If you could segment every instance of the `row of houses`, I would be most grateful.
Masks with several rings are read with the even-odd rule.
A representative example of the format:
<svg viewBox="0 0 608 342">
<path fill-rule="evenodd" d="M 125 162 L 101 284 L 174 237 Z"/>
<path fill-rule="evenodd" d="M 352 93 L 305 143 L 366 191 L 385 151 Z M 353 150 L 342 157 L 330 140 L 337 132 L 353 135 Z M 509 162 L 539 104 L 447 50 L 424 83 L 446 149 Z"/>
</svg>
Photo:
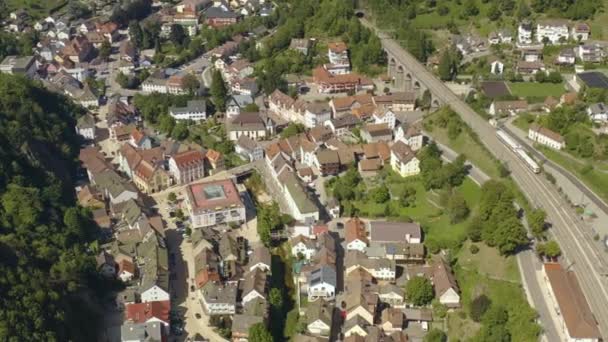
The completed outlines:
<svg viewBox="0 0 608 342">
<path fill-rule="evenodd" d="M 162 339 L 170 334 L 170 321 L 169 317 L 171 294 L 169 279 L 170 266 L 162 219 L 156 214 L 147 210 L 142 201 L 140 193 L 134 184 L 121 176 L 114 167 L 96 147 L 88 147 L 81 150 L 79 159 L 86 170 L 90 183 L 78 189 L 77 197 L 80 205 L 91 208 L 94 220 L 102 228 L 104 235 L 110 242 L 102 246 L 101 250 L 96 257 L 98 271 L 105 277 L 120 279 L 127 287 L 117 295 L 116 302 L 117 307 L 125 312 L 124 323 L 121 329 L 123 338 L 143 331 L 153 336 L 157 336 Z"/>
<path fill-rule="evenodd" d="M 408 303 L 402 286 L 410 279 L 421 276 L 430 279 L 439 301 L 450 308 L 460 307 L 460 291 L 448 264 L 439 257 L 433 258 L 429 263 L 425 263 L 421 229 L 418 224 L 377 221 L 365 221 L 353 217 L 345 223 L 346 253 L 344 260 L 344 292 L 338 291 L 336 269 L 336 242 L 333 236 L 320 226 L 316 226 L 311 230 L 296 230 L 290 240 L 291 252 L 297 261 L 294 267 L 294 281 L 301 296 L 307 298 L 307 303 L 302 305 L 299 313 L 305 317 L 306 332 L 293 338 L 297 340 L 311 340 L 328 337 L 338 332 L 347 341 L 373 341 L 396 337 L 399 341 L 408 339 L 405 329 L 410 325 L 417 324 L 426 330 L 433 319 L 431 310 L 427 308 L 417 308 Z M 403 257 L 396 251 L 405 250 Z M 398 245 L 408 245 L 401 250 Z M 334 320 L 341 316 L 341 323 Z M 387 251 L 379 252 L 385 246 Z"/>
</svg>

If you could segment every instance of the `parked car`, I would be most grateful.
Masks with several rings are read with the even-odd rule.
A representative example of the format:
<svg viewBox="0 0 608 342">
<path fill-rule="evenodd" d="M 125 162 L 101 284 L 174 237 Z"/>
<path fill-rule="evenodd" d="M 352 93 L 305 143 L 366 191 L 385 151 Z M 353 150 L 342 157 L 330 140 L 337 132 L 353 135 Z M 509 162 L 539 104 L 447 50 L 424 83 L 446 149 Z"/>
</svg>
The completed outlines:
<svg viewBox="0 0 608 342">
<path fill-rule="evenodd" d="M 340 222 L 338 222 L 336 226 L 338 230 L 339 229 L 344 229 L 344 223 Z"/>
<path fill-rule="evenodd" d="M 198 319 L 202 319 L 200 318 L 202 317 L 200 313 L 195 313 L 195 317 Z"/>
<path fill-rule="evenodd" d="M 191 292 L 194 292 L 195 291 L 195 287 L 196 286 L 192 285 L 190 287 Z"/>
</svg>

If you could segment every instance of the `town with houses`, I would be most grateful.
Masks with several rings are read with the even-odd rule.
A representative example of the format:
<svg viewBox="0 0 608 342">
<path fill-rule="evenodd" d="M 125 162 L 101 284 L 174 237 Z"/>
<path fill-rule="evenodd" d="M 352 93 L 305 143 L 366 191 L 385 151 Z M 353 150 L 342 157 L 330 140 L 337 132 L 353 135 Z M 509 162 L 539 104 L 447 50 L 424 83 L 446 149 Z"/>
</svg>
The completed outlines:
<svg viewBox="0 0 608 342">
<path fill-rule="evenodd" d="M 352 44 L 338 36 L 322 39 L 298 36 L 290 39 L 284 50 L 318 62 L 306 73 L 284 75 L 287 87 L 269 90 L 259 80 L 258 65 L 244 57 L 242 46 L 250 44 L 259 51 L 278 28 L 254 25 L 186 62 L 165 66 L 157 56 L 160 48 L 139 49 L 130 26 L 110 20 L 113 4 L 94 6 L 92 20 L 53 15 L 34 21 L 26 11 L 12 11 L 1 25 L 9 33 L 35 32 L 39 39 L 30 55 L 8 55 L 0 62 L 0 72 L 28 78 L 88 109 L 73 128 L 84 142 L 78 156 L 82 173 L 76 191 L 79 206 L 89 208 L 104 240 L 95 258 L 100 275 L 119 280 L 124 285 L 107 306 L 99 341 L 268 341 L 259 337 L 279 325 L 277 301 L 292 300 L 296 321 L 283 312 L 295 333 L 285 340 L 301 342 L 324 341 L 446 341 L 430 338 L 436 329 L 448 329 L 436 307 L 452 313 L 469 309 L 471 292 L 460 285 L 450 253 L 430 251 L 426 221 L 389 219 L 388 215 L 364 215 L 350 209 L 329 184 L 354 174 L 366 185 L 386 173 L 404 182 L 422 177 L 424 148 L 437 145 L 424 120 L 440 107 L 433 102 L 425 103 L 426 91 L 419 85 L 404 85 L 403 75 L 361 73 L 352 66 Z M 605 65 L 607 41 L 595 40 L 589 23 L 545 18 L 535 22 L 523 20 L 513 28 L 504 28 L 484 37 L 468 34 L 452 35 L 449 47 L 463 58 L 484 58 L 480 81 L 459 86 L 453 81 L 446 83 L 500 133 L 498 137 L 535 174 L 541 172 L 540 159 L 528 149 L 540 148 L 563 154 L 574 141 L 540 119 L 527 121 L 523 130 L 517 123 L 524 114 L 541 118 L 557 110 L 573 106 L 592 123 L 592 131 L 599 136 L 608 132 L 608 77 L 597 67 Z M 173 40 L 177 31 L 193 39 L 207 30 L 222 30 L 244 22 L 257 23 L 276 15 L 278 4 L 268 0 L 184 0 L 178 3 L 152 1 L 150 14 L 141 21 L 156 23 L 160 39 Z M 568 263 L 543 258 L 539 285 L 561 341 L 601 341 L 600 328 L 590 303 Z M 174 126 L 203 127 L 205 134 L 229 144 L 230 151 L 197 141 L 179 139 L 148 122 L 136 97 L 188 97 L 165 108 Z M 558 96 L 528 95 L 516 90 L 520 85 L 564 84 Z M 431 286 L 431 299 L 422 304 L 408 292 L 418 282 Z M 425 66 L 433 73 L 441 69 L 439 52 L 428 59 Z M 604 93 L 605 100 L 589 101 L 580 94 L 593 90 Z M 219 74 L 226 103 L 219 106 L 215 93 Z M 120 76 L 133 80 L 144 75 L 134 87 L 120 85 Z M 269 235 L 259 227 L 271 224 Z M 495 54 L 496 47 L 513 52 Z M 441 144 L 445 157 L 450 148 Z"/>
</svg>

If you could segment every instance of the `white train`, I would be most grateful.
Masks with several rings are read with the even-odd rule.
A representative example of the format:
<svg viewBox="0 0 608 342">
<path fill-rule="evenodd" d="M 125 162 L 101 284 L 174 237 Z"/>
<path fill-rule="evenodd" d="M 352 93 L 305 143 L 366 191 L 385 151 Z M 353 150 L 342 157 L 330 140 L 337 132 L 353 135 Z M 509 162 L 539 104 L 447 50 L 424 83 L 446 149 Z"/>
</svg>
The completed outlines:
<svg viewBox="0 0 608 342">
<path fill-rule="evenodd" d="M 519 159 L 523 161 L 530 170 L 537 174 L 540 173 L 540 167 L 528 154 L 514 139 L 505 132 L 499 129 L 498 128 L 497 135 L 499 140 L 509 147 L 509 149 L 513 151 Z"/>
<path fill-rule="evenodd" d="M 515 152 L 516 150 L 521 149 L 521 146 L 510 136 L 505 132 L 499 129 L 498 128 L 497 133 L 498 139 L 510 148 L 511 150 Z"/>
</svg>

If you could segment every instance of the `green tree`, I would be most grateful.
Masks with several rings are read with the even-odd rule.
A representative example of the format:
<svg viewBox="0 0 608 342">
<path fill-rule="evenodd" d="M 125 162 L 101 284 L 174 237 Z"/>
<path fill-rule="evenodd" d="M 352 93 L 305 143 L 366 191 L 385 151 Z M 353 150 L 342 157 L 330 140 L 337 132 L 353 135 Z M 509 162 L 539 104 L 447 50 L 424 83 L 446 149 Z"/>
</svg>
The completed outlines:
<svg viewBox="0 0 608 342">
<path fill-rule="evenodd" d="M 144 43 L 144 36 L 143 31 L 141 27 L 137 21 L 131 21 L 129 24 L 128 31 L 129 29 L 129 35 L 130 39 L 134 46 L 140 49 L 145 48 Z"/>
<path fill-rule="evenodd" d="M 99 55 L 102 59 L 107 60 L 111 54 L 112 48 L 112 47 L 109 41 L 108 40 L 104 40 L 101 45 L 99 49 Z"/>
<path fill-rule="evenodd" d="M 297 123 L 291 122 L 287 127 L 282 130 L 280 134 L 281 138 L 288 138 L 304 132 L 305 128 L 301 123 Z"/>
<path fill-rule="evenodd" d="M 220 112 L 224 112 L 227 99 L 228 92 L 225 84 L 221 74 L 219 70 L 213 72 L 212 78 L 212 82 L 210 88 L 210 93 L 214 103 L 216 107 Z"/>
<path fill-rule="evenodd" d="M 467 204 L 465 199 L 459 191 L 453 191 L 448 201 L 447 209 L 451 224 L 455 224 L 461 222 L 466 219 L 469 214 L 470 210 Z"/>
<path fill-rule="evenodd" d="M 447 342 L 447 335 L 441 330 L 437 328 L 433 328 L 425 335 L 423 341 L 426 342 Z"/>
<path fill-rule="evenodd" d="M 282 308 L 283 304 L 283 298 L 281 290 L 277 288 L 272 288 L 269 293 L 269 301 L 272 306 L 279 309 Z"/>
<path fill-rule="evenodd" d="M 520 0 L 518 6 L 517 16 L 519 20 L 525 19 L 531 15 L 531 11 L 528 5 L 526 0 Z"/>
<path fill-rule="evenodd" d="M 408 301 L 417 306 L 423 306 L 429 304 L 433 300 L 434 296 L 433 287 L 430 281 L 426 278 L 418 276 L 414 276 L 407 282 L 406 289 L 406 294 Z"/>
<path fill-rule="evenodd" d="M 449 50 L 445 50 L 440 58 L 438 70 L 440 78 L 445 81 L 453 79 L 454 73 L 453 69 L 454 65 L 451 52 Z"/>
<path fill-rule="evenodd" d="M 116 77 L 116 79 L 115 81 L 123 88 L 128 88 L 129 84 L 129 78 L 128 76 L 121 72 L 119 72 Z"/>
<path fill-rule="evenodd" d="M 389 199 L 390 201 L 390 194 L 388 188 L 383 184 L 373 190 L 372 193 L 372 197 L 375 202 L 379 204 L 384 203 L 386 203 Z"/>
<path fill-rule="evenodd" d="M 244 109 L 245 112 L 259 112 L 260 109 L 259 108 L 257 104 L 253 103 L 246 105 Z"/>
<path fill-rule="evenodd" d="M 183 77 L 182 82 L 183 87 L 187 90 L 190 95 L 196 94 L 198 90 L 200 87 L 200 82 L 196 76 L 192 74 L 188 73 Z"/>
<path fill-rule="evenodd" d="M 415 190 L 417 189 L 411 186 L 405 186 L 402 193 L 400 197 L 400 201 L 401 203 L 404 207 L 408 207 L 415 204 L 417 191 Z"/>
<path fill-rule="evenodd" d="M 172 24 L 169 39 L 175 44 L 182 46 L 187 36 L 185 31 L 183 27 L 182 26 L 177 24 Z"/>
<path fill-rule="evenodd" d="M 495 3 L 493 3 L 489 8 L 487 14 L 488 18 L 493 21 L 494 21 L 498 20 L 501 16 L 502 14 L 497 4 Z"/>
<path fill-rule="evenodd" d="M 491 301 L 486 295 L 482 294 L 475 298 L 469 305 L 469 313 L 471 318 L 476 322 L 481 322 L 483 316 L 490 307 L 491 305 Z"/>
<path fill-rule="evenodd" d="M 172 203 L 175 203 L 177 201 L 177 197 L 175 193 L 174 192 L 170 192 L 167 197 L 167 200 Z"/>
<path fill-rule="evenodd" d="M 527 212 L 526 218 L 533 235 L 537 238 L 542 237 L 544 234 L 546 223 L 545 224 L 546 217 L 546 213 L 543 209 L 537 208 Z"/>
<path fill-rule="evenodd" d="M 478 8 L 475 0 L 465 0 L 463 11 L 466 17 L 467 16 L 477 16 L 479 13 L 479 8 Z"/>
<path fill-rule="evenodd" d="M 258 205 L 257 210 L 258 217 L 257 218 L 257 230 L 261 240 L 265 246 L 270 247 L 272 241 L 271 236 L 271 232 L 277 230 L 281 229 L 283 226 L 281 215 L 278 204 L 274 202 L 270 205 Z"/>
<path fill-rule="evenodd" d="M 263 323 L 258 323 L 249 327 L 248 333 L 249 337 L 248 340 L 252 342 L 272 342 L 273 340 L 271 333 L 268 330 L 264 325 Z"/>
</svg>

